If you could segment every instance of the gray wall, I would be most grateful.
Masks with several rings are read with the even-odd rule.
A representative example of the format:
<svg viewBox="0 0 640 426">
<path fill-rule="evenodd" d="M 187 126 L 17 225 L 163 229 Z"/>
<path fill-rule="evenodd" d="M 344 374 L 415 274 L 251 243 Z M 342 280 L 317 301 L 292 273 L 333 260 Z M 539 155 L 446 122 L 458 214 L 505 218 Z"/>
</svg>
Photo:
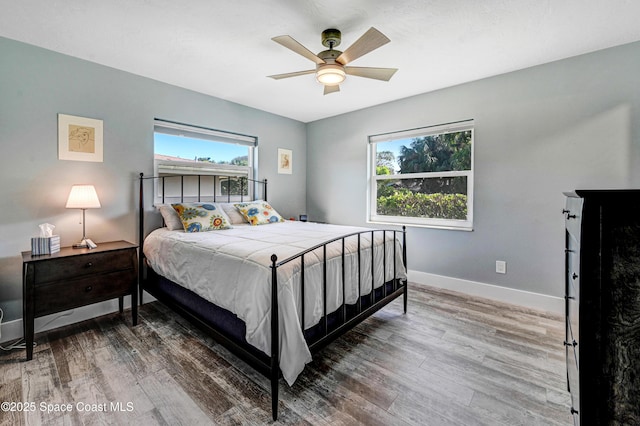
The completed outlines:
<svg viewBox="0 0 640 426">
<path fill-rule="evenodd" d="M 305 124 L 0 37 L 0 196 L 5 206 L 0 211 L 0 305 L 7 321 L 21 317 L 21 251 L 29 249 L 30 236 L 36 236 L 39 222 L 53 223 L 65 246 L 81 238 L 80 213 L 63 208 L 73 183 L 93 183 L 104 207 L 87 211 L 87 233 L 97 241 L 125 239 L 136 242 L 136 175 L 153 173 L 153 117 L 157 117 L 258 136 L 259 177 L 270 179 L 269 199 L 286 218 L 306 211 L 312 220 L 362 225 L 366 224 L 367 135 L 471 118 L 475 119 L 475 223 L 473 232 L 409 228 L 409 267 L 413 270 L 557 296 L 563 295 L 563 191 L 579 188 L 615 188 L 640 187 L 639 98 L 640 42 L 430 93 L 323 120 Z M 104 119 L 104 163 L 73 162 L 57 160 L 57 113 Z M 277 147 L 294 150 L 294 175 L 278 175 L 276 169 Z M 495 260 L 507 260 L 509 273 L 500 276 L 494 272 Z"/>
<path fill-rule="evenodd" d="M 140 171 L 150 176 L 153 172 L 153 121 L 155 117 L 257 136 L 259 140 L 258 155 L 258 177 L 270 179 L 269 200 L 287 218 L 305 210 L 306 171 L 305 167 L 306 147 L 305 124 L 299 122 L 215 98 L 3 38 L 0 38 L 0 197 L 4 205 L 0 212 L 0 307 L 5 313 L 5 321 L 22 317 L 21 261 L 20 252 L 30 249 L 30 238 L 38 234 L 38 224 L 46 222 L 54 224 L 64 246 L 81 239 L 80 211 L 64 209 L 71 185 L 77 183 L 94 183 L 102 205 L 101 209 L 87 210 L 87 234 L 97 242 L 121 239 L 137 242 L 137 194 L 135 178 Z M 101 119 L 104 123 L 104 163 L 95 163 L 57 160 L 57 117 L 58 113 Z M 292 175 L 277 175 L 277 148 L 293 149 L 295 162 Z"/>
<path fill-rule="evenodd" d="M 364 225 L 366 220 L 367 162 L 367 135 L 475 118 L 475 173 L 474 232 L 420 228 L 409 228 L 409 269 L 555 296 L 563 295 L 564 239 L 562 208 L 564 201 L 562 192 L 579 188 L 617 188 L 640 187 L 640 90 L 640 43 L 635 43 L 470 83 L 307 124 L 307 209 L 311 219 L 346 224 Z M 495 260 L 507 260 L 507 275 L 495 274 Z M 400 70 L 395 78 L 402 78 Z"/>
</svg>

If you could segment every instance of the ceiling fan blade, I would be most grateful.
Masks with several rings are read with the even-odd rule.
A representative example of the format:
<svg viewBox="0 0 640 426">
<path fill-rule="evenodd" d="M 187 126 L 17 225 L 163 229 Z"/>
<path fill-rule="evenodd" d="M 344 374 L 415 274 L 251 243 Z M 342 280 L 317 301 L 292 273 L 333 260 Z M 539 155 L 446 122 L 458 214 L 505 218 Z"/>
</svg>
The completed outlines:
<svg viewBox="0 0 640 426">
<path fill-rule="evenodd" d="M 324 88 L 324 95 L 326 95 L 332 93 L 339 92 L 340 90 L 340 89 L 339 85 L 325 85 Z"/>
<path fill-rule="evenodd" d="M 326 62 L 301 44 L 291 37 L 287 35 L 283 35 L 281 36 L 273 37 L 272 40 L 293 51 L 318 64 L 323 64 Z"/>
<path fill-rule="evenodd" d="M 287 73 L 273 75 L 267 76 L 269 77 L 277 80 L 287 78 L 299 76 L 304 75 L 311 74 L 316 72 L 316 70 L 304 70 L 306 71 L 302 71 Z"/>
<path fill-rule="evenodd" d="M 388 68 L 366 67 L 344 67 L 346 74 L 361 77 L 385 81 L 389 81 L 394 74 L 398 69 L 394 68 Z"/>
<path fill-rule="evenodd" d="M 344 65 L 390 42 L 390 39 L 373 27 L 372 27 L 366 32 L 340 55 L 336 60 L 338 62 Z"/>
</svg>

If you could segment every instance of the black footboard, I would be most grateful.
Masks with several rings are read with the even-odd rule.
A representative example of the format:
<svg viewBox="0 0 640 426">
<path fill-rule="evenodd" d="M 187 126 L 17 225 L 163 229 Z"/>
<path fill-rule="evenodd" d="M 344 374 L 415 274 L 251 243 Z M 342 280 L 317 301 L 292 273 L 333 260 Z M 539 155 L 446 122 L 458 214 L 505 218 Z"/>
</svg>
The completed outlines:
<svg viewBox="0 0 640 426">
<path fill-rule="evenodd" d="M 402 233 L 403 262 L 406 266 L 406 226 L 402 231 L 390 230 L 370 230 L 352 233 L 324 242 L 279 262 L 276 256 L 272 255 L 272 282 L 277 283 L 277 269 L 288 263 L 295 262 L 300 262 L 301 321 L 302 330 L 312 353 L 318 351 L 328 343 L 397 297 L 402 294 L 406 295 L 406 282 L 397 278 L 396 247 L 397 234 Z M 322 289 L 324 311 L 319 330 L 316 326 L 313 333 L 308 333 L 303 324 L 305 316 L 305 255 L 315 251 L 322 252 Z M 386 273 L 388 260 L 386 254 L 387 234 L 392 234 L 393 252 L 393 276 L 390 280 L 385 276 L 381 281 L 386 284 L 364 296 L 360 294 L 362 274 L 363 252 L 362 238 L 364 234 L 371 235 L 371 243 L 369 247 L 371 251 L 371 288 L 375 289 L 375 255 L 376 247 L 374 242 L 376 234 L 381 234 L 383 243 L 381 248 L 383 255 L 383 273 Z M 341 286 L 343 304 L 334 312 L 327 312 L 327 265 L 328 261 L 327 252 L 327 246 L 333 243 L 341 243 Z M 347 280 L 346 276 L 345 259 L 347 255 L 345 248 L 345 241 L 349 238 L 357 238 L 357 272 L 358 280 L 356 284 L 358 291 L 357 302 L 350 305 L 345 302 Z M 277 295 L 273 294 L 272 299 L 272 309 L 277 303 Z M 406 313 L 406 299 L 404 309 Z"/>
</svg>

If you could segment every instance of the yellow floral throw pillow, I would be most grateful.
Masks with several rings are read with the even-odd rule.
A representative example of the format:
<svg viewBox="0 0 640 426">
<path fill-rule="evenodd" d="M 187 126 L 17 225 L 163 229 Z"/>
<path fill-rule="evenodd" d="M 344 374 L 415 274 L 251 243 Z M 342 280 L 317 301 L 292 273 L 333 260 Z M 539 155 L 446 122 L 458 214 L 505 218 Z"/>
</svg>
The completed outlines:
<svg viewBox="0 0 640 426">
<path fill-rule="evenodd" d="M 227 229 L 231 228 L 230 221 L 223 209 L 214 203 L 177 203 L 172 205 L 173 209 L 177 212 L 180 219 L 186 232 L 203 232 L 217 230 Z"/>
<path fill-rule="evenodd" d="M 283 217 L 265 201 L 253 201 L 255 202 L 241 203 L 236 203 L 234 205 L 247 221 L 252 225 L 260 225 L 280 222 L 284 222 Z"/>
</svg>

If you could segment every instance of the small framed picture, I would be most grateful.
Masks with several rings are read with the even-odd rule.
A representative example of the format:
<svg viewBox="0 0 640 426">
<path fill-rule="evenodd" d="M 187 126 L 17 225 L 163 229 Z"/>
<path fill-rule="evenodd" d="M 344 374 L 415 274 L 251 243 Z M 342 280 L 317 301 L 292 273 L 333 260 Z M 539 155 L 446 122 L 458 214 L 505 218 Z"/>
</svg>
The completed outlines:
<svg viewBox="0 0 640 426">
<path fill-rule="evenodd" d="M 62 114 L 58 114 L 58 158 L 62 160 L 103 162 L 103 121 L 101 120 L 74 116 Z"/>
<path fill-rule="evenodd" d="M 292 150 L 279 148 L 278 151 L 278 174 L 292 174 Z"/>
</svg>

